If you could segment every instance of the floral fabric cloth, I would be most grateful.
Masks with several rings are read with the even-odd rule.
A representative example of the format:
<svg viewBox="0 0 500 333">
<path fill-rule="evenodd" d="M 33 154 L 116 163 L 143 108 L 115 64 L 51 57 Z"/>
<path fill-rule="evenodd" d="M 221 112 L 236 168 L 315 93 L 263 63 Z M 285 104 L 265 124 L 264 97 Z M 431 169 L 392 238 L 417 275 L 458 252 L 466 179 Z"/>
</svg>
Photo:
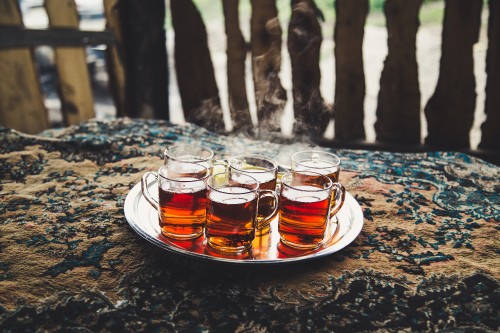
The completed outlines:
<svg viewBox="0 0 500 333">
<path fill-rule="evenodd" d="M 248 152 L 272 155 L 285 165 L 292 152 L 312 146 L 302 143 L 283 145 L 244 138 L 217 135 L 192 125 L 180 126 L 161 121 L 118 119 L 103 122 L 91 121 L 67 129 L 47 131 L 38 136 L 25 135 L 5 128 L 0 130 L 0 327 L 2 332 L 45 331 L 222 331 L 303 332 L 332 331 L 339 332 L 378 331 L 460 331 L 495 332 L 499 331 L 500 227 L 500 168 L 467 155 L 452 153 L 404 154 L 346 150 L 336 150 L 342 161 L 340 180 L 361 205 L 364 216 L 363 230 L 356 240 L 343 250 L 319 259 L 286 265 L 238 266 L 191 259 L 160 249 L 141 238 L 128 226 L 123 209 L 125 197 L 146 171 L 157 170 L 162 163 L 162 152 L 166 146 L 179 141 L 199 142 L 213 148 L 220 157 Z"/>
</svg>

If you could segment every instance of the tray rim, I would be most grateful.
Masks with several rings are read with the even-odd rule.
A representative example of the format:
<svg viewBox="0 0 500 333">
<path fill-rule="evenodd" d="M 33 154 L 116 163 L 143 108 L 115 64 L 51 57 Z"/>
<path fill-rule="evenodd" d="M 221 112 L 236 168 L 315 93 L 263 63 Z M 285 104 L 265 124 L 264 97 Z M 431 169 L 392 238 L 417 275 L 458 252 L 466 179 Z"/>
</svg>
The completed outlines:
<svg viewBox="0 0 500 333">
<path fill-rule="evenodd" d="M 269 265 L 284 264 L 313 259 L 330 255 L 341 250 L 353 242 L 359 236 L 364 224 L 364 218 L 362 210 L 356 199 L 347 191 L 345 195 L 345 202 L 339 213 L 346 209 L 350 210 L 352 222 L 347 232 L 336 242 L 318 251 L 305 251 L 305 255 L 276 259 L 243 259 L 224 257 L 220 257 L 197 253 L 169 244 L 165 238 L 159 234 L 155 237 L 146 231 L 136 219 L 141 220 L 140 215 L 135 209 L 139 203 L 141 198 L 145 200 L 141 190 L 141 184 L 139 181 L 128 193 L 124 202 L 124 214 L 127 221 L 131 228 L 140 236 L 151 243 L 169 252 L 197 259 L 204 259 L 208 261 L 245 265 Z M 151 180 L 151 185 L 156 182 Z"/>
</svg>

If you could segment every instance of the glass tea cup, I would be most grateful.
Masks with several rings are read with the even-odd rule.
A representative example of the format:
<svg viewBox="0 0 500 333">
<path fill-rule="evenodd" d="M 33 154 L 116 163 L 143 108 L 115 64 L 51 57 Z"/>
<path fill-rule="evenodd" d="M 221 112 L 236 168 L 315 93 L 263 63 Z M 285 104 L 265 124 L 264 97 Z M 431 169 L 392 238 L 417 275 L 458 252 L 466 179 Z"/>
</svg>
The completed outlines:
<svg viewBox="0 0 500 333">
<path fill-rule="evenodd" d="M 230 158 L 228 162 L 229 172 L 240 172 L 248 175 L 258 180 L 260 190 L 276 191 L 278 169 L 278 165 L 276 161 L 269 157 L 258 155 L 253 155 L 247 154 Z M 270 221 L 276 216 L 270 212 L 277 212 L 276 207 L 279 203 L 271 196 L 267 196 L 259 200 L 259 208 L 257 218 L 257 230 L 261 230 L 268 229 L 270 225 Z"/>
<path fill-rule="evenodd" d="M 181 162 L 194 163 L 202 165 L 206 167 L 213 175 L 214 166 L 221 165 L 224 167 L 223 170 L 226 170 L 226 163 L 222 161 L 215 160 L 215 155 L 212 149 L 197 143 L 177 143 L 173 145 L 168 147 L 164 151 L 164 164 L 167 165 L 174 162 Z"/>
<path fill-rule="evenodd" d="M 235 254 L 241 253 L 249 250 L 255 237 L 257 224 L 257 214 L 260 200 L 271 197 L 277 202 L 278 200 L 276 193 L 270 190 L 260 190 L 258 181 L 254 178 L 246 174 L 238 172 L 225 172 L 210 176 L 207 182 L 207 221 L 205 230 L 205 234 L 209 246 L 213 249 L 222 253 Z M 278 207 L 275 205 L 274 210 L 268 213 L 274 216 Z"/>
<path fill-rule="evenodd" d="M 279 202 L 279 215 L 278 230 L 281 242 L 290 247 L 303 250 L 307 250 L 314 249 L 322 245 L 324 240 L 330 218 L 331 201 L 333 189 L 338 188 L 339 183 L 333 183 L 329 177 L 307 170 L 302 171 L 292 171 L 284 175 L 281 179 L 281 188 Z"/>
<path fill-rule="evenodd" d="M 334 190 L 332 194 L 330 214 L 332 218 L 342 207 L 345 197 L 345 189 L 343 185 L 339 183 L 340 163 L 340 159 L 337 155 L 319 150 L 308 150 L 296 152 L 292 156 L 292 171 L 303 171 L 308 170 L 322 174 L 330 178 L 333 183 L 339 184 L 336 187 L 340 190 Z"/>
<path fill-rule="evenodd" d="M 206 184 L 210 173 L 209 169 L 202 165 L 194 163 L 178 162 L 172 162 L 167 165 L 163 165 L 157 172 L 148 172 L 144 174 L 141 181 L 142 193 L 150 204 L 158 211 L 160 227 L 162 235 L 171 238 L 179 240 L 193 239 L 199 237 L 203 234 L 206 221 L 206 211 L 207 193 Z M 158 200 L 152 197 L 149 190 L 148 178 L 152 176 L 157 179 L 158 195 Z"/>
</svg>

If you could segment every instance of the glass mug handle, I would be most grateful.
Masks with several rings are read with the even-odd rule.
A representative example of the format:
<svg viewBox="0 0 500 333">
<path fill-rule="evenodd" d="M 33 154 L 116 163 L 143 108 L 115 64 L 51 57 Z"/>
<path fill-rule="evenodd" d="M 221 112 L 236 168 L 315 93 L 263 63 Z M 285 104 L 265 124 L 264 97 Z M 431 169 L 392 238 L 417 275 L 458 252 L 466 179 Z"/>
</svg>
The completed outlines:
<svg viewBox="0 0 500 333">
<path fill-rule="evenodd" d="M 213 163 L 213 169 L 212 174 L 215 174 L 224 172 L 224 173 L 228 171 L 229 165 L 228 161 L 226 160 L 214 160 Z M 222 170 L 216 170 L 216 168 L 218 169 L 219 166 L 221 166 L 225 169 Z"/>
<path fill-rule="evenodd" d="M 344 203 L 345 199 L 345 193 L 346 191 L 344 186 L 340 183 L 333 183 L 333 190 L 335 194 L 335 196 L 331 198 L 334 200 L 335 204 L 333 207 L 330 207 L 330 211 L 329 215 L 331 219 L 336 214 L 338 213 L 338 212 L 342 207 Z"/>
<path fill-rule="evenodd" d="M 159 204 L 157 200 L 153 198 L 149 192 L 147 180 L 149 176 L 152 176 L 156 178 L 154 179 L 158 179 L 158 174 L 155 172 L 147 172 L 142 176 L 141 181 L 141 187 L 142 193 L 148 202 L 157 210 L 159 209 Z"/>
<path fill-rule="evenodd" d="M 260 190 L 259 197 L 259 206 L 257 207 L 257 211 L 258 213 L 261 200 L 266 197 L 272 197 L 274 201 L 274 207 L 272 212 L 267 216 L 261 217 L 257 216 L 257 224 L 259 225 L 264 222 L 266 222 L 271 219 L 275 215 L 277 211 L 279 206 L 278 204 L 278 200 L 279 200 L 277 195 L 274 191 L 270 190 Z"/>
</svg>

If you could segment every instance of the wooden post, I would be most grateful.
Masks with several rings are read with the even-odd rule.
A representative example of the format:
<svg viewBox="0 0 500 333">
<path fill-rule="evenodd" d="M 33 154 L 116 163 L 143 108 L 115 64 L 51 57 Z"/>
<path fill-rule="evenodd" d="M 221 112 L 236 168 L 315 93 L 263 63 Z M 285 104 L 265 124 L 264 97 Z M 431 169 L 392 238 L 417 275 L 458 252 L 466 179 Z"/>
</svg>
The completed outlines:
<svg viewBox="0 0 500 333">
<path fill-rule="evenodd" d="M 364 122 L 364 113 L 365 81 L 363 65 L 362 46 L 364 35 L 364 27 L 369 8 L 368 0 L 336 0 L 335 5 L 337 18 L 336 19 L 334 35 L 335 45 L 336 80 L 335 89 L 334 115 L 335 119 L 334 127 L 335 131 L 335 139 L 340 141 L 357 140 L 365 139 Z"/>
<path fill-rule="evenodd" d="M 483 0 L 446 0 L 442 37 L 442 52 L 438 82 L 435 92 L 429 100 L 425 108 L 425 114 L 427 118 L 428 130 L 428 135 L 425 142 L 430 145 L 448 149 L 457 148 L 468 148 L 470 144 L 469 133 L 473 123 L 476 100 L 473 54 L 473 45 L 478 41 L 482 4 Z"/>
<path fill-rule="evenodd" d="M 275 0 L 252 0 L 251 33 L 252 67 L 254 83 L 255 96 L 257 108 L 258 126 L 261 135 L 270 132 L 281 132 L 280 119 L 287 99 L 286 92 L 282 86 L 279 78 L 279 74 L 281 65 L 281 56 L 282 32 L 277 15 L 277 10 Z"/>
<path fill-rule="evenodd" d="M 199 12 L 191 0 L 171 0 L 172 21 L 175 32 L 175 65 L 179 90 L 186 121 L 202 126 L 213 131 L 221 132 L 225 130 L 218 89 L 215 78 L 214 70 L 208 46 L 206 29 Z"/>
<path fill-rule="evenodd" d="M 486 121 L 481 125 L 482 133 L 482 139 L 479 148 L 482 148 L 500 151 L 500 2 L 497 0 L 489 0 L 489 7 L 488 36 L 488 47 L 486 59 L 486 71 L 487 73 L 485 111 L 487 117 Z"/>
<path fill-rule="evenodd" d="M 165 29 L 165 0 L 157 0 L 140 1 L 132 0 L 120 0 L 117 5 L 119 13 L 122 49 L 125 72 L 125 98 L 126 114 L 131 117 L 169 119 L 168 98 L 168 76 Z"/>
<path fill-rule="evenodd" d="M 377 110 L 376 109 L 377 120 L 375 124 L 376 140 L 383 142 L 421 144 L 420 131 L 420 93 L 418 77 L 418 67 L 416 57 L 416 36 L 419 25 L 418 15 L 423 0 L 408 0 L 404 1 L 394 0 L 386 0 L 384 8 L 387 23 L 388 37 L 388 53 L 381 76 Z"/>
<path fill-rule="evenodd" d="M 246 91 L 245 76 L 245 64 L 248 48 L 239 26 L 239 12 L 238 10 L 239 0 L 223 0 L 223 6 L 225 21 L 225 29 L 227 37 L 227 74 L 228 84 L 229 106 L 234 125 L 233 132 L 251 133 L 253 128 Z"/>
<path fill-rule="evenodd" d="M 319 87 L 320 85 L 321 75 L 319 66 L 320 50 L 322 39 L 321 27 L 318 21 L 317 15 L 321 14 L 315 4 L 313 0 L 292 0 L 292 15 L 290 21 L 288 32 L 288 49 L 290 54 L 292 69 L 293 95 L 295 120 L 294 129 L 294 135 L 306 135 L 310 137 L 322 137 L 325 130 L 328 125 L 332 115 L 332 106 L 324 102 Z"/>
<path fill-rule="evenodd" d="M 109 45 L 106 51 L 107 69 L 109 77 L 109 84 L 110 92 L 115 104 L 118 116 L 126 116 L 126 100 L 125 91 L 126 87 L 125 80 L 125 73 L 123 65 L 123 56 L 122 33 L 120 23 L 118 4 L 119 0 L 103 0 L 105 17 L 106 17 L 106 27 L 114 33 L 116 40 L 116 45 Z"/>
<path fill-rule="evenodd" d="M 47 111 L 44 105 L 44 99 L 36 70 L 35 68 L 32 49 L 24 48 L 18 49 L 0 49 L 0 72 L 3 76 L 0 80 L 0 124 L 3 126 L 32 134 L 37 133 L 48 128 L 49 126 Z M 18 5 L 17 0 L 2 0 L 0 3 L 0 25 L 8 25 L 12 26 L 23 27 L 22 19 Z"/>
<path fill-rule="evenodd" d="M 55 47 L 55 58 L 59 81 L 59 92 L 62 105 L 62 112 L 64 121 L 66 125 L 72 125 L 95 117 L 94 106 L 92 91 L 86 59 L 85 47 Z M 45 0 L 45 6 L 49 20 L 49 26 L 52 28 L 70 28 L 79 29 L 79 24 L 78 14 L 74 0 Z"/>
</svg>

